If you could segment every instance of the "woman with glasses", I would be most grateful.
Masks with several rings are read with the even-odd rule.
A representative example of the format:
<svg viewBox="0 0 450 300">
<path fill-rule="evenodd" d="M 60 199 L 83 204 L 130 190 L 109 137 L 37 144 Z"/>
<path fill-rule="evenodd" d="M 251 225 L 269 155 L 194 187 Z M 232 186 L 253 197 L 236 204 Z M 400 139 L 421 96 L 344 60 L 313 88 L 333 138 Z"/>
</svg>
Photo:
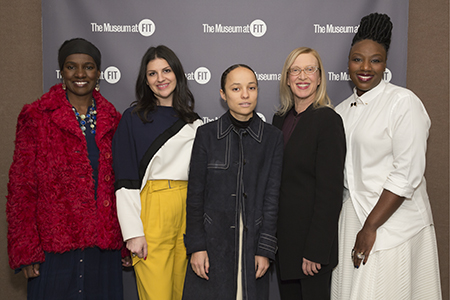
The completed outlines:
<svg viewBox="0 0 450 300">
<path fill-rule="evenodd" d="M 343 181 L 343 169 L 346 150 L 344 130 L 341 118 L 334 111 L 326 91 L 326 76 L 319 54 L 314 49 L 303 47 L 294 50 L 288 55 L 283 68 L 280 83 L 280 107 L 273 119 L 273 124 L 284 132 L 284 154 L 279 206 L 278 231 L 278 248 L 277 267 L 281 299 L 298 299 L 310 300 L 330 299 L 330 289 L 331 271 L 337 264 L 338 219 L 342 203 Z"/>
<path fill-rule="evenodd" d="M 353 39 L 348 60 L 349 75 L 355 86 L 353 94 L 335 109 L 342 117 L 345 126 L 348 149 L 345 168 L 345 188 L 343 205 L 339 226 L 339 264 L 333 272 L 332 298 L 337 299 L 441 299 L 437 248 L 431 210 L 424 177 L 427 140 L 430 120 L 421 100 L 409 90 L 384 81 L 382 76 L 385 72 L 393 25 L 388 15 L 375 13 L 362 18 L 358 32 Z"/>
</svg>

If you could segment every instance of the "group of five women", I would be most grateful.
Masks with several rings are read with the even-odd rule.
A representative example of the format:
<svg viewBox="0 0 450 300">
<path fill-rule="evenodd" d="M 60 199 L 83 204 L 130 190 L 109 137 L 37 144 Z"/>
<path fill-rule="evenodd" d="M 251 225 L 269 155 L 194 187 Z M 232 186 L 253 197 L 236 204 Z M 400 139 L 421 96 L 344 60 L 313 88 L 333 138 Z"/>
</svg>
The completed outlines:
<svg viewBox="0 0 450 300">
<path fill-rule="evenodd" d="M 430 121 L 421 101 L 410 91 L 383 81 L 392 28 L 388 15 L 374 13 L 362 19 L 349 54 L 349 74 L 355 86 L 354 93 L 334 110 L 326 89 L 326 75 L 319 54 L 311 48 L 297 48 L 290 53 L 283 67 L 280 83 L 280 106 L 273 118 L 273 125 L 264 122 L 255 112 L 258 94 L 258 84 L 254 71 L 245 64 L 232 65 L 222 73 L 220 94 L 229 110 L 217 120 L 203 125 L 194 108 L 194 98 L 188 87 L 183 68 L 175 53 L 165 46 L 150 47 L 142 59 L 136 85 L 136 101 L 121 116 L 99 92 L 101 54 L 94 45 L 83 39 L 71 39 L 61 46 L 58 57 L 63 83 L 54 86 L 36 102 L 25 106 L 19 116 L 14 156 L 7 195 L 8 249 L 11 268 L 23 272 L 28 281 L 28 299 L 123 299 L 121 266 L 134 266 L 139 298 L 152 300 L 207 299 L 269 299 L 269 265 L 275 260 L 281 299 L 441 299 L 435 234 L 424 178 L 426 143 Z"/>
</svg>

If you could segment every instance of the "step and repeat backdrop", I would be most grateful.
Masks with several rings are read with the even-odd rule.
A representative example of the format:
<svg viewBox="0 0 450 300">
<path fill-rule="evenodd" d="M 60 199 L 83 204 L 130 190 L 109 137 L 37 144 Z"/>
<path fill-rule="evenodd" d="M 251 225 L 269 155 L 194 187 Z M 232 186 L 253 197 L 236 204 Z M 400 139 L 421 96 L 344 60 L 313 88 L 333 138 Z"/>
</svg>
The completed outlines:
<svg viewBox="0 0 450 300">
<path fill-rule="evenodd" d="M 394 23 L 393 38 L 387 64 L 385 79 L 402 86 L 406 85 L 408 0 L 395 1 L 345 0 L 338 1 L 320 0 L 313 1 L 299 0 L 235 0 L 219 1 L 215 0 L 161 1 L 129 0 L 86 0 L 70 1 L 42 0 L 43 34 L 44 90 L 61 81 L 57 58 L 58 48 L 65 40 L 76 37 L 83 37 L 96 45 L 102 53 L 101 93 L 122 112 L 135 100 L 134 89 L 141 57 L 149 47 L 164 44 L 173 50 L 181 60 L 191 90 L 196 98 L 196 111 L 207 122 L 223 114 L 226 109 L 219 96 L 221 74 L 229 66 L 236 63 L 248 64 L 255 70 L 260 86 L 257 110 L 270 122 L 278 104 L 279 81 L 283 64 L 288 54 L 297 47 L 306 46 L 316 49 L 322 57 L 328 82 L 328 92 L 335 106 L 351 93 L 352 85 L 347 72 L 347 61 L 351 40 L 358 27 L 361 17 L 373 12 L 387 13 Z"/>
<path fill-rule="evenodd" d="M 347 72 L 347 62 L 351 41 L 362 17 L 373 12 L 388 13 L 394 26 L 385 79 L 401 86 L 406 86 L 408 11 L 408 0 L 389 1 L 385 0 L 343 0 L 339 1 L 319 0 L 312 1 L 302 0 L 190 0 L 182 1 L 174 0 L 156 1 L 134 0 L 82 0 L 72 1 L 42 0 L 44 92 L 61 80 L 57 59 L 58 49 L 65 40 L 77 37 L 85 38 L 97 46 L 102 53 L 101 80 L 101 93 L 122 112 L 135 100 L 134 89 L 141 58 L 149 47 L 164 44 L 173 50 L 181 60 L 191 89 L 196 99 L 196 111 L 206 123 L 221 116 L 227 109 L 220 97 L 220 77 L 223 71 L 232 64 L 243 63 L 253 67 L 260 85 L 257 112 L 270 123 L 278 105 L 279 81 L 283 64 L 288 54 L 297 47 L 306 46 L 316 49 L 321 55 L 327 76 L 328 92 L 335 106 L 351 94 L 352 84 Z M 132 271 L 124 273 L 126 299 L 137 299 Z M 271 272 L 271 300 L 279 299 L 274 271 Z"/>
</svg>

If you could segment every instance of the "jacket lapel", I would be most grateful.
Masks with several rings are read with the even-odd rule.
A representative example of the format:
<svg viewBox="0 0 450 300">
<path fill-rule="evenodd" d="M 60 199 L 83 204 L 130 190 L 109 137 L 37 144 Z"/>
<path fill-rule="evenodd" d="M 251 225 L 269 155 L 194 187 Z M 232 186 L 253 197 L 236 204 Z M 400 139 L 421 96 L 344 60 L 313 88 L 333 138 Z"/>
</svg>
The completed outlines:
<svg viewBox="0 0 450 300">
<path fill-rule="evenodd" d="M 282 127 L 285 119 L 287 115 L 287 113 L 282 116 L 278 116 L 280 115 L 275 114 L 273 118 L 273 125 L 279 129 L 282 130 Z"/>
<path fill-rule="evenodd" d="M 260 143 L 261 143 L 263 136 L 263 130 L 264 126 L 263 122 L 259 116 L 258 116 L 255 111 L 252 122 L 250 124 L 246 129 L 250 136 Z M 222 115 L 218 121 L 217 126 L 217 139 L 222 139 L 232 131 L 234 127 L 231 121 L 230 116 L 230 112 L 228 111 L 223 115 Z"/>
<path fill-rule="evenodd" d="M 51 105 L 46 105 L 48 110 L 52 110 L 49 113 L 51 120 L 54 124 L 54 126 L 75 136 L 81 140 L 84 140 L 84 137 L 80 129 L 74 113 L 71 106 L 69 102 L 66 98 L 65 92 L 61 89 L 56 89 L 52 94 L 50 99 L 47 99 Z"/>
<path fill-rule="evenodd" d="M 252 137 L 257 141 L 260 143 L 262 142 L 264 124 L 260 117 L 254 111 L 253 119 L 249 126 L 248 125 L 247 131 L 251 137 Z"/>
<path fill-rule="evenodd" d="M 221 139 L 225 137 L 233 128 L 229 115 L 229 111 L 226 112 L 228 113 L 226 113 L 219 118 L 217 125 L 217 139 Z"/>
</svg>

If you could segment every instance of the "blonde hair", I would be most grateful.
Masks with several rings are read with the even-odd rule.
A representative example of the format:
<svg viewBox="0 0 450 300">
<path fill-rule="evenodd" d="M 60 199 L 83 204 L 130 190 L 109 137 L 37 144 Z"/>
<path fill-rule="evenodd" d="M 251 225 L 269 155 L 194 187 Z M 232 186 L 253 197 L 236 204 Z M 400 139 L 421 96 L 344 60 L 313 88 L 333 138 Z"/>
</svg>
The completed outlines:
<svg viewBox="0 0 450 300">
<path fill-rule="evenodd" d="M 289 69 L 300 54 L 306 54 L 310 53 L 317 59 L 320 75 L 320 84 L 317 89 L 314 102 L 313 103 L 313 108 L 328 107 L 333 108 L 329 97 L 327 93 L 326 86 L 326 76 L 322 62 L 320 56 L 317 51 L 311 48 L 305 47 L 301 47 L 293 50 L 288 56 L 285 61 L 281 75 L 280 84 L 280 105 L 278 109 L 276 114 L 282 116 L 286 114 L 294 105 L 294 96 L 288 84 Z"/>
</svg>

